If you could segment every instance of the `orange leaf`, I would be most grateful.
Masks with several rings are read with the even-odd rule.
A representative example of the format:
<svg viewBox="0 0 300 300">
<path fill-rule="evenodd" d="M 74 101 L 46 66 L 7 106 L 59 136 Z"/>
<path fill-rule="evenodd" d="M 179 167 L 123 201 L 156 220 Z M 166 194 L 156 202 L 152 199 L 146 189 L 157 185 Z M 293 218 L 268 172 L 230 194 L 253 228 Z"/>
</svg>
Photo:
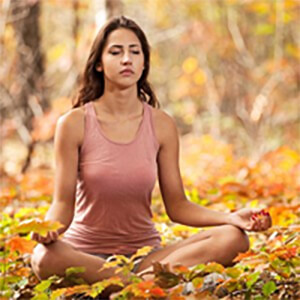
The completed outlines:
<svg viewBox="0 0 300 300">
<path fill-rule="evenodd" d="M 189 271 L 188 267 L 187 267 L 183 265 L 177 265 L 173 267 L 173 270 L 176 272 L 181 273 L 185 273 L 189 272 Z"/>
<path fill-rule="evenodd" d="M 77 293 L 85 293 L 89 291 L 90 291 L 90 286 L 85 284 L 81 284 L 83 285 L 76 285 L 72 287 L 67 287 L 65 291 L 64 296 L 69 296 L 73 295 Z"/>
<path fill-rule="evenodd" d="M 295 247 L 285 248 L 279 248 L 274 251 L 273 254 L 274 255 L 283 259 L 288 260 L 296 256 L 297 256 L 297 251 L 300 247 L 293 246 Z"/>
<path fill-rule="evenodd" d="M 26 240 L 26 239 L 19 236 L 16 236 L 7 241 L 6 244 L 10 249 L 12 252 L 17 250 L 20 254 L 28 253 L 32 253 L 32 251 L 34 247 L 36 244 L 36 242 L 30 240 Z"/>
<path fill-rule="evenodd" d="M 158 297 L 165 297 L 166 295 L 163 289 L 162 289 L 158 287 L 154 287 L 156 288 L 152 288 L 150 291 L 151 296 Z"/>
<path fill-rule="evenodd" d="M 32 272 L 32 269 L 27 267 L 23 267 L 23 268 L 18 269 L 13 272 L 14 275 L 19 276 L 26 277 L 28 278 Z"/>
<path fill-rule="evenodd" d="M 152 288 L 154 284 L 154 282 L 149 280 L 150 281 L 144 281 L 137 284 L 139 285 L 137 285 L 139 289 L 144 290 L 146 290 Z"/>
<path fill-rule="evenodd" d="M 234 258 L 233 262 L 237 262 L 243 260 L 245 258 L 247 258 L 255 255 L 257 254 L 252 251 L 250 250 L 244 253 L 240 253 Z"/>
</svg>

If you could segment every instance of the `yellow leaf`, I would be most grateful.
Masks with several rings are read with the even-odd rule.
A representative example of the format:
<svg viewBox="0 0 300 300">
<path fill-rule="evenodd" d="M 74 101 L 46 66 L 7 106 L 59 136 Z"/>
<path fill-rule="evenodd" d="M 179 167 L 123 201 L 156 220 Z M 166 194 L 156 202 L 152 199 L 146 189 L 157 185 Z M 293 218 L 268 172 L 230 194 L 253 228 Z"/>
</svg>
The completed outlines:
<svg viewBox="0 0 300 300">
<path fill-rule="evenodd" d="M 99 272 L 103 271 L 104 269 L 113 268 L 117 266 L 118 266 L 119 262 L 118 260 L 113 260 L 115 261 L 105 262 L 101 268 L 100 268 Z"/>
<path fill-rule="evenodd" d="M 199 68 L 193 77 L 193 81 L 194 79 L 195 84 L 200 85 L 204 84 L 206 80 L 206 76 L 205 72 L 200 69 Z"/>
<path fill-rule="evenodd" d="M 136 253 L 131 257 L 131 260 L 135 259 L 137 257 L 144 256 L 148 254 L 153 248 L 154 247 L 149 246 L 145 246 L 145 247 L 138 249 Z"/>
<path fill-rule="evenodd" d="M 60 296 L 64 295 L 67 289 L 65 288 L 59 288 L 61 289 L 57 289 L 51 293 L 50 300 L 54 300 L 59 299 Z"/>
<path fill-rule="evenodd" d="M 198 60 L 194 57 L 188 57 L 188 58 L 184 60 L 182 67 L 184 72 L 188 74 L 191 74 L 192 73 L 197 69 L 198 65 Z"/>
<path fill-rule="evenodd" d="M 15 233 L 27 233 L 34 232 L 46 237 L 48 232 L 51 231 L 55 231 L 63 227 L 64 225 L 57 221 L 42 221 L 39 219 L 30 219 L 22 222 L 13 229 L 14 234 Z"/>
<path fill-rule="evenodd" d="M 250 203 L 250 207 L 253 208 L 257 208 L 259 205 L 259 200 L 255 199 L 256 200 L 252 200 Z"/>
</svg>

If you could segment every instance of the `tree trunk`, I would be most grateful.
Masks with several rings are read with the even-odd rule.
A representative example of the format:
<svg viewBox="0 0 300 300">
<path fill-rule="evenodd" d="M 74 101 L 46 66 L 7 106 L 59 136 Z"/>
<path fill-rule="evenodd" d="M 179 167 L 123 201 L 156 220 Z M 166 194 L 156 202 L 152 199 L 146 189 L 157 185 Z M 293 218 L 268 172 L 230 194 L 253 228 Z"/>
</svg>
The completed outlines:
<svg viewBox="0 0 300 300">
<path fill-rule="evenodd" d="M 44 61 L 40 45 L 41 42 L 39 26 L 40 6 L 40 2 L 38 1 L 24 2 L 16 0 L 11 0 L 13 25 L 15 32 L 17 45 L 16 76 L 14 94 L 12 95 L 15 99 L 15 109 L 20 112 L 22 122 L 30 132 L 32 128 L 32 117 L 41 115 L 48 106 L 48 104 L 43 92 Z"/>
<path fill-rule="evenodd" d="M 34 117 L 42 115 L 44 111 L 48 106 L 47 100 L 43 92 L 44 59 L 41 50 L 41 43 L 39 22 L 40 12 L 40 1 L 25 1 L 11 0 L 11 17 L 12 23 L 15 33 L 17 48 L 15 71 L 16 76 L 14 86 L 11 95 L 14 100 L 12 105 L 9 109 L 18 126 L 17 130 L 22 140 L 28 149 L 27 157 L 21 171 L 25 172 L 29 166 L 36 141 L 33 140 L 30 133 L 33 128 L 32 122 Z"/>
</svg>

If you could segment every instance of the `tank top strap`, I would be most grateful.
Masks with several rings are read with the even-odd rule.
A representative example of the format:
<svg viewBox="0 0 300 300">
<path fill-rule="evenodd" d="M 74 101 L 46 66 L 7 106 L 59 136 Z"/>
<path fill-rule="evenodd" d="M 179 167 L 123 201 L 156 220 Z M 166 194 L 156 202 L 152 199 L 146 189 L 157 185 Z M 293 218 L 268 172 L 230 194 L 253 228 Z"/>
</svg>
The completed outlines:
<svg viewBox="0 0 300 300">
<path fill-rule="evenodd" d="M 97 118 L 95 110 L 93 105 L 93 101 L 90 101 L 85 104 L 85 124 L 86 130 L 93 129 L 91 128 L 95 129 L 97 126 Z"/>
<path fill-rule="evenodd" d="M 144 101 L 145 117 L 145 131 L 146 129 L 149 137 L 149 134 L 151 138 L 156 149 L 160 148 L 159 147 L 159 145 L 157 137 L 155 131 L 153 119 L 153 109 L 151 105 L 145 102 Z"/>
<path fill-rule="evenodd" d="M 92 113 L 93 115 L 93 109 L 92 104 L 93 106 L 92 101 L 88 101 L 90 102 L 85 103 L 84 108 L 85 106 L 85 115 L 89 115 L 89 117 Z"/>
<path fill-rule="evenodd" d="M 95 126 L 94 122 L 95 122 L 93 115 L 93 112 L 92 101 L 90 101 L 84 104 L 84 134 L 83 141 L 81 147 L 81 153 L 83 153 L 85 148 L 89 148 L 95 141 L 94 130 L 95 132 Z"/>
</svg>

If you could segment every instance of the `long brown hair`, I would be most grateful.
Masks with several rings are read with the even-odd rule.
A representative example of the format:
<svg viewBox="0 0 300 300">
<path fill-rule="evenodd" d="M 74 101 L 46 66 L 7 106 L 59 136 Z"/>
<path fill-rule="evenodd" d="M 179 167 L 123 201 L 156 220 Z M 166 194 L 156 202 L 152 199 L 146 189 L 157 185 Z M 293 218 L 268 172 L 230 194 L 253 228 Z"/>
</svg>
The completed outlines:
<svg viewBox="0 0 300 300">
<path fill-rule="evenodd" d="M 147 79 L 150 67 L 150 47 L 144 33 L 140 27 L 132 20 L 123 16 L 115 17 L 108 20 L 98 33 L 94 41 L 85 67 L 80 87 L 74 103 L 73 108 L 79 107 L 88 102 L 93 101 L 102 96 L 104 92 L 104 79 L 103 72 L 96 71 L 96 66 L 101 60 L 103 50 L 110 33 L 119 28 L 125 28 L 134 32 L 138 38 L 141 44 L 144 57 L 144 69 L 142 74 L 137 83 L 138 93 L 139 98 L 154 107 L 158 107 L 160 106 L 156 96 L 150 84 Z"/>
</svg>

